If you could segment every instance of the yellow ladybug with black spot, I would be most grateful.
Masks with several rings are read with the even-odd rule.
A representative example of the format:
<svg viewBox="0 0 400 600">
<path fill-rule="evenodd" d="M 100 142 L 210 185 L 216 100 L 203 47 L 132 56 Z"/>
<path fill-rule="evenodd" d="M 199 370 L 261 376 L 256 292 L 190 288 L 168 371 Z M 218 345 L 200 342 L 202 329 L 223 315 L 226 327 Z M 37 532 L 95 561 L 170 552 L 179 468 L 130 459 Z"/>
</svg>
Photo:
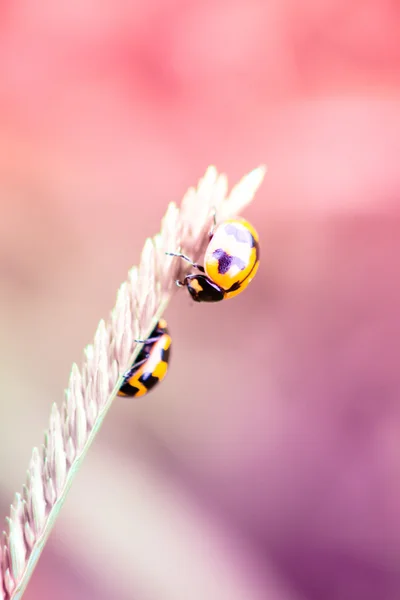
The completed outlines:
<svg viewBox="0 0 400 600">
<path fill-rule="evenodd" d="M 216 302 L 236 296 L 244 290 L 254 278 L 259 266 L 260 255 L 259 236 L 253 226 L 243 218 L 234 218 L 215 224 L 210 234 L 210 240 L 204 256 L 204 266 L 194 263 L 185 255 L 178 253 L 167 253 L 168 255 L 180 257 L 204 274 L 189 274 L 181 281 L 176 282 L 178 286 L 186 287 L 195 302 Z"/>
<path fill-rule="evenodd" d="M 117 396 L 124 396 L 137 397 L 145 395 L 158 383 L 163 380 L 167 373 L 170 357 L 171 339 L 165 319 L 160 319 L 148 339 L 144 341 L 143 347 L 129 371 L 124 375 L 124 379 Z"/>
</svg>

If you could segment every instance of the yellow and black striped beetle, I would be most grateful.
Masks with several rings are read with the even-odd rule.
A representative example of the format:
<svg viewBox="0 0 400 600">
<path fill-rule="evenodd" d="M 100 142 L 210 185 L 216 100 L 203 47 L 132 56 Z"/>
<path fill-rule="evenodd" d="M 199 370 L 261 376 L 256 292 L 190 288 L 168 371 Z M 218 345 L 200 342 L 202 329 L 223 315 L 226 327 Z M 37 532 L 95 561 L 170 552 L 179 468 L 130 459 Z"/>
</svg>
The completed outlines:
<svg viewBox="0 0 400 600">
<path fill-rule="evenodd" d="M 164 319 L 160 319 L 148 339 L 143 342 L 143 347 L 129 371 L 124 375 L 124 379 L 117 396 L 124 396 L 137 397 L 145 395 L 166 376 L 169 364 L 171 345 L 171 337 L 169 333 L 166 321 Z"/>
<path fill-rule="evenodd" d="M 259 265 L 260 255 L 259 236 L 253 226 L 243 218 L 234 218 L 222 222 L 217 225 L 214 221 L 214 226 L 209 235 L 210 239 L 204 258 L 204 266 L 194 263 L 184 254 L 167 252 L 168 255 L 180 257 L 188 262 L 195 268 L 203 274 L 189 274 L 181 281 L 175 282 L 178 286 L 187 288 L 194 301 L 199 302 L 216 302 L 236 296 L 246 288 L 256 275 Z"/>
</svg>

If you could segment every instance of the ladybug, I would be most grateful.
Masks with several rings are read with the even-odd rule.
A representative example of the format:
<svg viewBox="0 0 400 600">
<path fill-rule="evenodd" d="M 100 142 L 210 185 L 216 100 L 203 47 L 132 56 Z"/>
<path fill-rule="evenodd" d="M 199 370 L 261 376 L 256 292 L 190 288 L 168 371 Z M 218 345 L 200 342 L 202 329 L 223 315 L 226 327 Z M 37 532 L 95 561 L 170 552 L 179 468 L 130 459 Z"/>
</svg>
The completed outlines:
<svg viewBox="0 0 400 600">
<path fill-rule="evenodd" d="M 214 218 L 214 226 L 209 235 L 210 240 L 205 253 L 204 266 L 194 263 L 185 255 L 178 253 L 167 253 L 167 255 L 181 257 L 203 274 L 196 273 L 187 275 L 182 282 L 177 280 L 176 284 L 181 287 L 186 286 L 194 302 L 216 302 L 236 296 L 246 288 L 254 277 L 258 269 L 260 256 L 259 237 L 253 226 L 244 219 L 240 218 L 229 219 L 217 225 Z"/>
<path fill-rule="evenodd" d="M 144 345 L 129 371 L 125 373 L 123 382 L 117 395 L 124 396 L 138 397 L 146 394 L 160 381 L 164 378 L 167 372 L 170 356 L 171 340 L 165 319 L 160 319 L 148 339 L 142 342 Z"/>
</svg>

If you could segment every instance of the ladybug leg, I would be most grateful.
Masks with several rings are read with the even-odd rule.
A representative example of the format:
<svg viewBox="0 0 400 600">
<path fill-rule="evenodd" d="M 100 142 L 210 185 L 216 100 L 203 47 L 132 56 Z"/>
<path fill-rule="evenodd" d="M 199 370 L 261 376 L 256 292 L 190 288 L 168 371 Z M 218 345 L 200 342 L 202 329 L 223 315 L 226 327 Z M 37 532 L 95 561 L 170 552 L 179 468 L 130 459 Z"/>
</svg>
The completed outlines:
<svg viewBox="0 0 400 600">
<path fill-rule="evenodd" d="M 124 373 L 124 377 L 126 377 L 130 375 L 133 368 L 135 368 L 135 370 L 140 366 L 145 363 L 148 359 L 148 357 L 147 357 L 142 360 L 138 362 L 134 362 L 130 368 Z"/>
<path fill-rule="evenodd" d="M 187 282 L 186 277 L 183 281 L 177 280 L 175 280 L 175 285 L 176 283 L 177 287 L 187 287 Z"/>
<path fill-rule="evenodd" d="M 182 281 L 180 280 L 175 280 L 175 285 L 176 283 L 177 287 L 187 287 L 188 283 L 188 277 L 184 277 L 186 278 Z"/>
<path fill-rule="evenodd" d="M 192 260 L 183 254 L 181 253 L 176 253 L 166 252 L 166 255 L 171 256 L 173 256 L 181 258 L 187 262 L 188 262 L 195 268 L 199 270 L 204 273 L 205 272 L 204 267 L 196 263 L 193 263 Z"/>
<path fill-rule="evenodd" d="M 212 214 L 213 220 L 213 224 L 208 234 L 209 236 L 210 241 L 212 237 L 213 237 L 215 228 L 216 228 L 217 222 L 217 210 L 215 206 L 214 205 Z"/>
<path fill-rule="evenodd" d="M 158 338 L 160 337 L 153 337 L 145 340 L 135 339 L 134 342 L 137 343 L 145 344 L 149 343 L 153 343 L 160 339 Z"/>
</svg>

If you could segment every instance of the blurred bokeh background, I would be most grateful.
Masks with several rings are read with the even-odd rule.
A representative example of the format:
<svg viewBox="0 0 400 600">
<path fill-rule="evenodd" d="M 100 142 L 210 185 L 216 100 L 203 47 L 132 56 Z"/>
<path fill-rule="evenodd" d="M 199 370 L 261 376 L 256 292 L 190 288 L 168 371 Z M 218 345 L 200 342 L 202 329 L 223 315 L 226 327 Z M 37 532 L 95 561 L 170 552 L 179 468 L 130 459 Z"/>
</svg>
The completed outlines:
<svg viewBox="0 0 400 600">
<path fill-rule="evenodd" d="M 68 599 L 201 600 L 398 600 L 400 593 L 400 347 L 400 219 L 400 6 L 396 1 L 238 0 L 61 1 L 3 0 L 0 5 L 0 506 L 5 517 L 15 491 L 21 490 L 33 445 L 40 444 L 53 400 L 61 404 L 72 361 L 81 361 L 83 347 L 91 340 L 99 319 L 109 314 L 118 287 L 137 260 L 145 237 L 157 232 L 168 201 L 180 199 L 212 163 L 228 174 L 230 185 L 261 162 L 269 165 L 266 180 L 246 215 L 260 231 L 263 262 L 249 291 L 219 306 L 194 306 L 185 292 L 177 294 L 166 315 L 173 335 L 173 358 L 168 378 L 153 394 L 138 402 L 116 401 L 72 489 L 25 595 L 26 600 Z"/>
</svg>

